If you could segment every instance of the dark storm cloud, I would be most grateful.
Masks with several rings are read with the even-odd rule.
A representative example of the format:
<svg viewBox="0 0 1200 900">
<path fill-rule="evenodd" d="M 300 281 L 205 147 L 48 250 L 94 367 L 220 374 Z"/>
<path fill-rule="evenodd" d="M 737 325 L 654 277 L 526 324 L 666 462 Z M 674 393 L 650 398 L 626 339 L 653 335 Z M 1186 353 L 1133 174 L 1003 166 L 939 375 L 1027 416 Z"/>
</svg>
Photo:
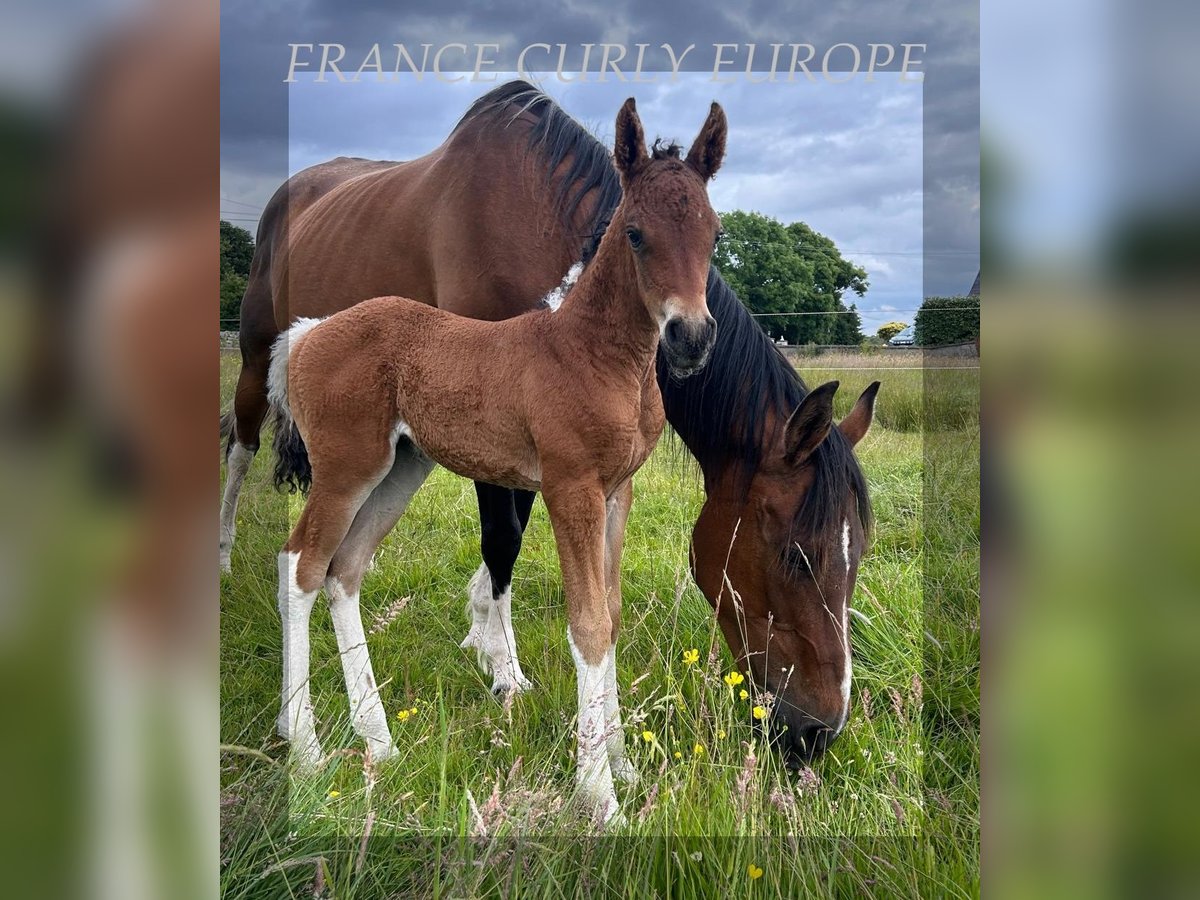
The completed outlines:
<svg viewBox="0 0 1200 900">
<path fill-rule="evenodd" d="M 650 130 L 688 140 L 703 114 L 703 104 L 717 95 L 727 106 L 740 147 L 731 144 L 729 162 L 713 191 L 723 207 L 758 208 L 784 219 L 804 219 L 850 250 L 875 251 L 856 258 L 872 271 L 872 288 L 863 306 L 909 306 L 921 293 L 921 206 L 920 133 L 912 135 L 910 102 L 924 103 L 924 291 L 931 294 L 962 293 L 978 268 L 978 8 L 973 3 L 857 3 L 848 8 L 812 3 L 756 3 L 749 12 L 725 3 L 536 3 L 523 5 L 519 14 L 497 5 L 465 10 L 444 2 L 358 3 L 312 0 L 296 10 L 285 4 L 229 4 L 223 10 L 222 177 L 224 194 L 249 207 L 263 204 L 288 170 L 342 153 L 406 159 L 438 145 L 469 101 L 490 86 L 466 83 L 426 90 L 364 90 L 365 84 L 334 88 L 336 100 L 292 116 L 289 136 L 285 77 L 292 42 L 345 44 L 347 68 L 355 70 L 372 44 L 381 43 L 387 70 L 389 44 L 401 41 L 416 53 L 421 43 L 498 43 L 497 69 L 514 65 L 517 51 L 533 42 L 569 45 L 568 67 L 579 64 L 579 43 L 613 42 L 627 46 L 631 65 L 636 43 L 648 43 L 647 66 L 667 64 L 659 45 L 668 41 L 678 53 L 691 42 L 697 45 L 683 67 L 711 70 L 714 43 L 759 43 L 758 64 L 770 59 L 769 42 L 808 42 L 822 50 L 841 40 L 866 49 L 869 43 L 923 42 L 927 81 L 905 97 L 863 85 L 697 85 L 680 94 L 652 85 L 544 85 L 568 110 L 607 141 L 616 97 L 637 94 Z M 659 94 L 680 109 L 653 109 Z"/>
</svg>

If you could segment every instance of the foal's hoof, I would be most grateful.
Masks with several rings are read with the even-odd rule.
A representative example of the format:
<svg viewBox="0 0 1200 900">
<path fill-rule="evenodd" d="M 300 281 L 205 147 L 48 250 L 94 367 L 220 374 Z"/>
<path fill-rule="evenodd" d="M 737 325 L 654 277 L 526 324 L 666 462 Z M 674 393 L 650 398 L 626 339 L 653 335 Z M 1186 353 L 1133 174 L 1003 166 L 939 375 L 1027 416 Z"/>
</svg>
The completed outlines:
<svg viewBox="0 0 1200 900">
<path fill-rule="evenodd" d="M 290 757 L 294 770 L 303 775 L 313 775 L 320 771 L 324 757 L 319 743 L 315 739 L 305 742 L 292 742 L 290 750 Z"/>
<path fill-rule="evenodd" d="M 522 676 L 516 679 L 500 681 L 499 679 L 493 683 L 492 692 L 498 699 L 502 699 L 509 694 L 519 694 L 532 690 L 533 684 L 526 678 Z"/>
<path fill-rule="evenodd" d="M 396 746 L 391 742 L 386 743 L 371 741 L 368 746 L 372 763 L 377 764 L 385 763 L 396 757 L 398 753 Z"/>
<path fill-rule="evenodd" d="M 610 759 L 610 764 L 613 776 L 617 780 L 627 785 L 634 785 L 639 781 L 640 777 L 639 773 L 636 768 L 627 758 L 621 757 L 614 759 Z"/>
</svg>

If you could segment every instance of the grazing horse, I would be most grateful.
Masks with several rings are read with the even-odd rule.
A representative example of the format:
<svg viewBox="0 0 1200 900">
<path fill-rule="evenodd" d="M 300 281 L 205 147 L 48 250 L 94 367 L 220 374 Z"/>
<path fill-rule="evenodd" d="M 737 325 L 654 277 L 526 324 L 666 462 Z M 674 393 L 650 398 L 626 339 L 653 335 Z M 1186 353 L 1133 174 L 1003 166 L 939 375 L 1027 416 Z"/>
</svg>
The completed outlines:
<svg viewBox="0 0 1200 900">
<path fill-rule="evenodd" d="M 374 296 L 396 293 L 474 318 L 503 319 L 538 307 L 547 294 L 554 303 L 594 250 L 622 191 L 607 149 L 547 96 L 528 83 L 515 81 L 490 90 L 470 107 L 444 143 L 425 157 L 403 163 L 340 159 L 302 171 L 281 187 L 265 209 L 241 317 L 242 368 L 232 411 L 223 418 L 229 466 L 220 521 L 223 564 L 232 546 L 238 490 L 256 451 L 267 408 L 267 369 L 273 340 L 297 316 L 324 316 Z M 733 656 L 759 687 L 775 694 L 769 722 L 790 765 L 811 759 L 841 730 L 849 713 L 848 603 L 871 523 L 867 485 L 852 449 L 870 427 L 877 384 L 871 385 L 839 427 L 830 427 L 832 392 L 808 389 L 714 268 L 709 268 L 707 303 L 719 329 L 705 372 L 685 380 L 674 379 L 661 351 L 657 373 L 668 423 L 701 465 L 706 499 L 693 531 L 691 561 L 694 578 L 713 608 Z M 483 562 L 468 586 L 471 626 L 463 645 L 476 648 L 497 692 L 528 686 L 518 659 L 511 621 L 511 577 L 535 495 L 478 482 Z M 427 471 L 414 461 L 410 476 L 414 490 Z"/>
<path fill-rule="evenodd" d="M 324 583 L 341 652 L 354 727 L 377 759 L 394 751 L 365 643 L 357 599 L 364 571 L 379 542 L 391 531 L 411 496 L 411 457 L 425 457 L 463 476 L 510 488 L 544 493 L 561 564 L 568 616 L 568 640 L 576 666 L 578 690 L 578 781 L 584 796 L 606 821 L 618 811 L 612 776 L 632 778 L 619 717 L 615 655 L 621 608 L 619 573 L 624 530 L 632 495 L 632 477 L 656 445 L 665 420 L 654 368 L 658 346 L 679 376 L 691 375 L 707 361 L 717 328 L 706 307 L 706 276 L 720 221 L 707 201 L 705 185 L 722 163 L 727 129 L 724 113 L 716 103 L 684 161 L 675 144 L 648 153 L 632 97 L 616 117 L 614 158 L 622 180 L 623 198 L 593 260 L 557 311 L 544 309 L 495 323 L 468 319 L 406 298 L 371 299 L 323 320 L 302 319 L 276 341 L 269 376 L 270 396 L 281 417 L 276 432 L 293 447 L 282 459 L 295 459 L 301 438 L 311 464 L 311 492 L 279 559 L 279 602 L 285 630 L 282 723 L 303 763 L 321 758 L 309 696 L 309 614 Z"/>
</svg>

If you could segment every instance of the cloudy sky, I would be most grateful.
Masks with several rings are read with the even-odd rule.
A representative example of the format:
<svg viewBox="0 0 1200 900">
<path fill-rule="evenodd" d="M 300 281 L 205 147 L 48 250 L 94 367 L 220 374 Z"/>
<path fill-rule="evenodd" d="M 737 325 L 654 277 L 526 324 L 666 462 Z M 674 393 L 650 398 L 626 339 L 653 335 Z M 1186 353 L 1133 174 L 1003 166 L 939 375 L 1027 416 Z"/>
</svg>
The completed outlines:
<svg viewBox="0 0 1200 900">
<path fill-rule="evenodd" d="M 473 42 L 500 43 L 500 65 L 515 69 L 515 51 L 535 41 L 576 44 L 589 41 L 672 43 L 677 49 L 694 42 L 706 72 L 682 72 L 677 83 L 632 84 L 615 81 L 564 84 L 551 74 L 541 80 L 542 88 L 605 143 L 611 143 L 613 117 L 624 97 L 635 95 L 648 134 L 691 141 L 712 99 L 722 102 L 731 123 L 726 164 L 710 189 L 715 208 L 755 210 L 787 222 L 801 220 L 833 239 L 843 253 L 868 271 L 871 288 L 858 302 L 867 332 L 892 319 L 910 321 L 922 295 L 966 292 L 978 268 L 978 7 L 950 2 L 927 4 L 919 17 L 899 4 L 860 4 L 860 15 L 841 23 L 824 8 L 808 16 L 794 4 L 742 18 L 721 6 L 706 20 L 704 3 L 672 4 L 547 5 L 543 14 L 515 23 L 493 12 L 451 15 L 438 3 L 396 14 L 394 4 L 335 5 L 312 0 L 284 24 L 267 3 L 247 9 L 227 4 L 223 13 L 222 214 L 253 230 L 258 213 L 285 175 L 337 155 L 409 160 L 437 147 L 472 100 L 495 85 L 469 81 L 447 84 L 432 78 L 378 84 L 369 75 L 357 83 L 314 83 L 310 75 L 284 86 L 291 41 L 344 43 L 352 70 L 371 44 Z M 870 42 L 926 41 L 926 84 L 902 82 L 896 74 L 881 74 L 869 83 L 862 74 L 846 83 L 712 83 L 712 42 L 808 42 L 820 47 L 847 40 L 865 49 Z"/>
</svg>

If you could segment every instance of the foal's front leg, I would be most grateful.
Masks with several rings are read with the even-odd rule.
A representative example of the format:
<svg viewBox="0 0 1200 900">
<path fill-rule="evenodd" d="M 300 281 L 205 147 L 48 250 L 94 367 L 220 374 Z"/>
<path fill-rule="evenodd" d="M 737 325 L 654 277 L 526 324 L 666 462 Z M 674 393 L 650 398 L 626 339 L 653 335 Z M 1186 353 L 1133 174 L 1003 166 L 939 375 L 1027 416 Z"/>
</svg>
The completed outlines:
<svg viewBox="0 0 1200 900">
<path fill-rule="evenodd" d="M 606 697 L 615 681 L 615 656 L 612 651 L 613 626 L 605 591 L 605 546 L 606 500 L 600 485 L 579 481 L 553 481 L 547 477 L 543 482 L 543 490 L 555 536 L 561 566 L 568 613 L 568 640 L 577 670 L 578 721 L 577 730 L 577 785 L 586 801 L 605 822 L 620 816 L 609 760 Z"/>
<path fill-rule="evenodd" d="M 614 777 L 628 784 L 638 781 L 638 773 L 626 755 L 624 736 L 619 709 L 619 699 L 615 653 L 621 618 L 622 601 L 620 571 L 625 530 L 632 501 L 632 478 L 617 489 L 607 502 L 605 533 L 605 565 L 606 597 L 611 623 L 611 643 L 609 649 L 610 662 L 606 673 L 605 714 L 608 756 Z"/>
</svg>

